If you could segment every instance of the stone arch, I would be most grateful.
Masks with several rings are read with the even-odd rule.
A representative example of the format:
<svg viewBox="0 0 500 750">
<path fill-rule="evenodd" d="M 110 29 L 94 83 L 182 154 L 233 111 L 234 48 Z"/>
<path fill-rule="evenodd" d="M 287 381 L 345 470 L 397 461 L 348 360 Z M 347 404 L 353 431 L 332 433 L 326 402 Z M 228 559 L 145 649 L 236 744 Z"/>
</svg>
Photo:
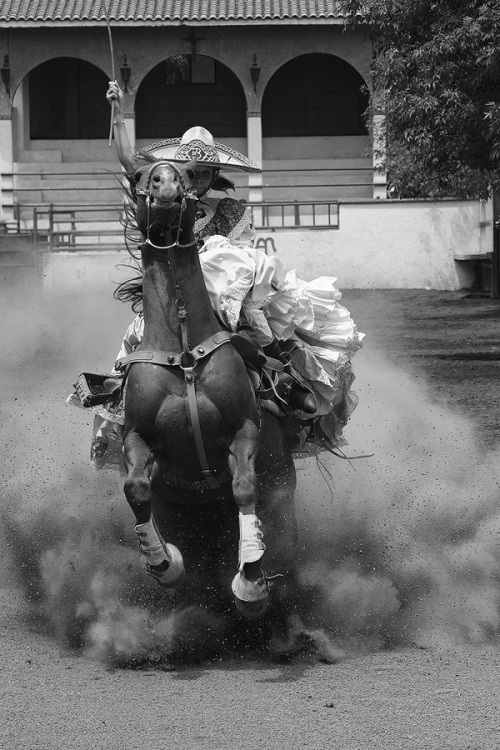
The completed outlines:
<svg viewBox="0 0 500 750">
<path fill-rule="evenodd" d="M 104 97 L 109 77 L 96 65 L 84 59 L 69 56 L 51 58 L 31 69 L 27 76 L 29 83 L 29 131 L 31 140 L 57 140 L 104 139 L 108 136 L 110 115 Z"/>
<path fill-rule="evenodd" d="M 367 130 L 363 116 L 368 104 L 368 94 L 364 79 L 352 65 L 340 57 L 327 53 L 311 53 L 298 56 L 281 66 L 270 78 L 264 90 L 262 102 L 262 117 L 263 137 L 366 136 Z"/>
<path fill-rule="evenodd" d="M 141 81 L 135 99 L 136 125 L 136 140 L 150 141 L 158 138 L 177 137 L 194 125 L 202 125 L 210 130 L 216 139 L 246 138 L 246 97 L 239 78 L 228 66 L 214 58 L 203 55 L 177 54 L 166 59 L 152 68 Z"/>
</svg>

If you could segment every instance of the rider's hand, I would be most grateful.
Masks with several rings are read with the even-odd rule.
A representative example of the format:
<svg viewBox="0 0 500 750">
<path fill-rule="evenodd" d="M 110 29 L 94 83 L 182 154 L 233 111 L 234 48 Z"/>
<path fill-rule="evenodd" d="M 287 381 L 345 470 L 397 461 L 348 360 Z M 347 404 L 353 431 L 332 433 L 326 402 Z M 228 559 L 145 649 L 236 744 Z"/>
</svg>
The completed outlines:
<svg viewBox="0 0 500 750">
<path fill-rule="evenodd" d="M 123 93 L 116 81 L 109 81 L 108 91 L 107 89 L 106 97 L 111 107 L 113 102 L 115 103 L 115 111 L 121 111 L 121 107 L 123 98 Z"/>
</svg>

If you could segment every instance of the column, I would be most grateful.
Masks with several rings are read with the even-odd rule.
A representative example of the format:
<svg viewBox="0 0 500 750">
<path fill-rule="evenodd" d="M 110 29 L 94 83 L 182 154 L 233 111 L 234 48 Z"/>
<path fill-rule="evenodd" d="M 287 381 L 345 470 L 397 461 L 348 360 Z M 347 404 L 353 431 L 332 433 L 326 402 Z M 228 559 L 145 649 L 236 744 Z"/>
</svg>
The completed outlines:
<svg viewBox="0 0 500 750">
<path fill-rule="evenodd" d="M 385 114 L 375 112 L 373 116 L 372 124 L 373 140 L 373 198 L 378 199 L 387 199 L 387 175 L 385 167 L 386 151 L 386 139 Z"/>
<path fill-rule="evenodd" d="M 261 113 L 256 111 L 247 111 L 247 131 L 248 157 L 258 164 L 262 165 L 263 152 L 262 141 L 262 126 Z M 261 203 L 263 200 L 262 173 L 249 173 L 248 179 L 249 191 L 249 203 Z M 254 219 L 256 226 L 262 226 L 262 209 L 260 206 L 253 209 Z"/>
<path fill-rule="evenodd" d="M 6 188 L 12 188 L 13 182 L 12 177 L 3 177 L 4 173 L 13 173 L 13 145 L 12 122 L 10 111 L 8 114 L 0 110 L 0 215 L 0 232 L 5 231 L 5 222 L 13 220 L 12 197 L 12 190 L 6 190 Z"/>
<path fill-rule="evenodd" d="M 126 132 L 133 152 L 135 152 L 136 131 L 135 128 L 135 116 L 134 112 L 130 113 L 125 111 L 124 115 L 124 119 Z"/>
</svg>

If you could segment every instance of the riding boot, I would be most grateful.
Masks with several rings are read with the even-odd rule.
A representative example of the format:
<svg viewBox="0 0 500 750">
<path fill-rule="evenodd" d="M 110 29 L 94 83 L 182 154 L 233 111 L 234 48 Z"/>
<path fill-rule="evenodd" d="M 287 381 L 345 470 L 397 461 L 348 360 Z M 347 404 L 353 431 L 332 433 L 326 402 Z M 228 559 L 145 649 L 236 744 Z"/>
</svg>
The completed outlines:
<svg viewBox="0 0 500 750">
<path fill-rule="evenodd" d="M 291 357 L 291 352 L 299 347 L 292 340 L 282 341 L 275 339 L 269 344 L 264 347 L 265 354 L 281 361 L 286 371 L 278 373 L 277 392 L 280 397 L 291 406 L 309 414 L 315 413 L 318 407 L 315 399 L 310 390 L 305 387 L 290 373 Z"/>
<path fill-rule="evenodd" d="M 283 351 L 277 339 L 273 339 L 271 343 L 264 346 L 263 349 L 264 353 L 272 358 L 281 360 L 282 354 L 283 356 Z"/>
<path fill-rule="evenodd" d="M 262 351 L 251 329 L 241 328 L 236 333 L 231 333 L 231 343 L 238 352 L 244 361 L 257 369 L 266 364 L 266 356 Z"/>
<path fill-rule="evenodd" d="M 317 411 L 318 407 L 316 400 L 310 390 L 303 386 L 291 375 L 285 372 L 278 373 L 277 393 L 282 399 L 291 406 L 296 408 L 308 414 L 313 414 Z"/>
</svg>

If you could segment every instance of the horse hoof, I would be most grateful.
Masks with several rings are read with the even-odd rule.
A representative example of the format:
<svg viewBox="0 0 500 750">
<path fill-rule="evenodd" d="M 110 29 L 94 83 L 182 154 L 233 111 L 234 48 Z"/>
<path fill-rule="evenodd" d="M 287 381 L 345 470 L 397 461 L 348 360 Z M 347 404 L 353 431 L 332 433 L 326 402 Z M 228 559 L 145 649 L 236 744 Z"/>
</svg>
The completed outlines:
<svg viewBox="0 0 500 750">
<path fill-rule="evenodd" d="M 242 572 L 237 573 L 232 582 L 232 591 L 235 597 L 235 605 L 239 612 L 245 616 L 251 618 L 257 618 L 263 615 L 267 607 L 269 592 L 269 585 L 264 575 L 255 581 L 249 581 Z"/>
<path fill-rule="evenodd" d="M 180 584 L 184 578 L 185 572 L 182 554 L 178 548 L 173 544 L 167 543 L 165 546 L 170 557 L 170 561 L 166 559 L 158 565 L 150 565 L 143 556 L 142 560 L 145 571 L 156 580 L 161 587 L 168 588 L 172 588 Z"/>
</svg>

